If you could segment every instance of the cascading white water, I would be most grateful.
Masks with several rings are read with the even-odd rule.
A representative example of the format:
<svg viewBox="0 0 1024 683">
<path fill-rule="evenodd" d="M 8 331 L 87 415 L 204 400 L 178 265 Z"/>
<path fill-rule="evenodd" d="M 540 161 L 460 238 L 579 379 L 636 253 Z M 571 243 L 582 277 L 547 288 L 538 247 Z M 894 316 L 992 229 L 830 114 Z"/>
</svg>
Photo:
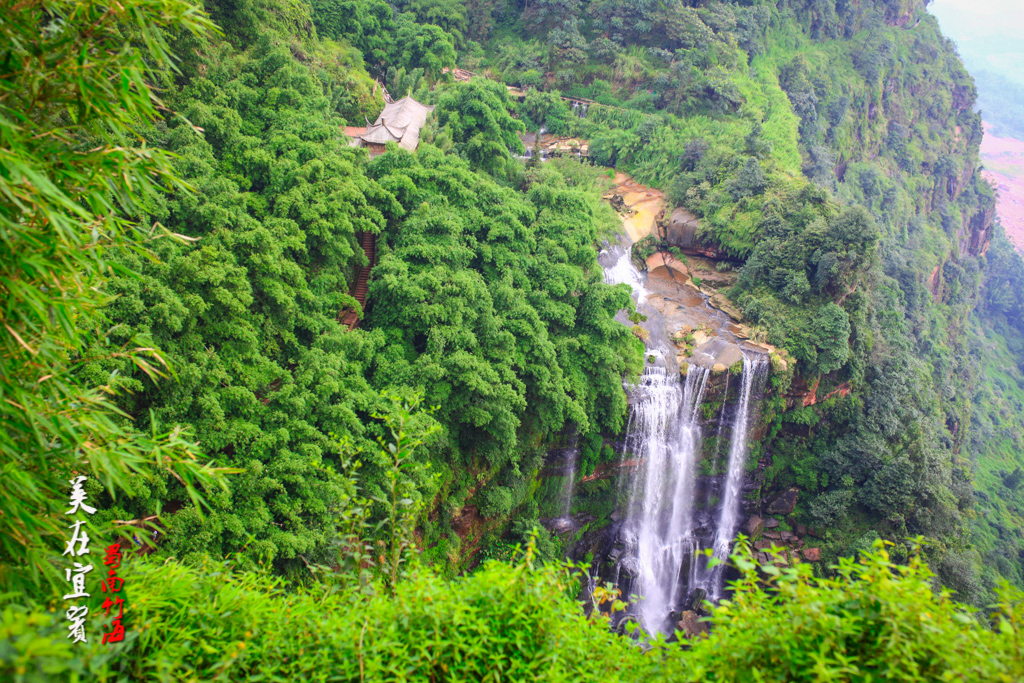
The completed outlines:
<svg viewBox="0 0 1024 683">
<path fill-rule="evenodd" d="M 704 582 L 707 593 L 713 599 L 719 599 L 722 587 L 722 575 L 725 561 L 728 557 L 731 544 L 735 535 L 740 513 L 740 497 L 744 478 L 750 418 L 752 412 L 751 395 L 767 371 L 768 364 L 764 356 L 757 356 L 753 359 L 745 354 L 743 360 L 742 382 L 739 402 L 733 424 L 727 475 L 720 516 L 713 544 L 713 556 L 723 563 L 711 569 Z"/>
<path fill-rule="evenodd" d="M 700 450 L 699 412 L 709 375 L 708 369 L 692 366 L 683 383 L 672 358 L 661 349 L 648 345 L 647 353 L 655 359 L 645 370 L 637 387 L 632 390 L 630 422 L 627 431 L 626 451 L 640 461 L 639 470 L 632 483 L 625 533 L 628 546 L 623 560 L 634 580 L 631 593 L 641 598 L 634 608 L 649 633 L 665 631 L 669 614 L 683 597 L 678 593 L 684 583 L 681 572 L 698 547 L 693 531 L 693 509 L 695 496 L 696 466 Z M 632 265 L 630 249 L 625 249 L 614 262 L 605 266 L 605 281 L 611 284 L 628 283 L 633 290 L 639 304 L 643 304 L 647 294 L 641 273 Z M 691 560 L 689 575 L 696 570 Z"/>
<path fill-rule="evenodd" d="M 568 454 L 568 474 L 565 479 L 563 485 L 561 505 L 561 518 L 568 519 L 571 514 L 571 506 L 575 480 L 578 457 L 579 453 L 578 449 L 574 446 L 570 450 Z"/>
<path fill-rule="evenodd" d="M 700 447 L 699 409 L 710 372 L 693 366 L 682 384 L 676 372 L 667 373 L 664 367 L 653 366 L 647 369 L 633 395 L 633 407 L 627 439 L 627 449 L 640 459 L 640 470 L 633 483 L 627 527 L 630 554 L 636 559 L 634 593 L 641 598 L 636 608 L 648 633 L 663 631 L 664 622 L 679 600 L 680 574 L 687 559 L 691 558 L 696 547 L 696 540 L 693 535 L 693 514 L 695 467 Z"/>
<path fill-rule="evenodd" d="M 721 446 L 721 440 L 725 424 L 727 411 L 723 403 L 720 413 L 716 434 L 714 461 L 713 462 L 712 471 L 717 471 L 718 461 L 720 456 Z M 726 373 L 725 382 L 725 386 L 722 396 L 728 396 L 730 375 Z"/>
<path fill-rule="evenodd" d="M 632 265 L 631 248 L 625 248 L 611 265 L 604 268 L 604 278 L 606 283 L 611 284 L 627 283 L 631 288 L 638 300 L 638 304 L 642 303 L 647 296 L 647 292 L 643 285 L 641 273 Z M 606 250 L 602 255 L 610 254 Z"/>
<path fill-rule="evenodd" d="M 652 336 L 646 347 L 650 362 L 631 394 L 631 413 L 625 450 L 639 465 L 631 484 L 629 508 L 622 536 L 626 548 L 616 567 L 616 586 L 619 571 L 633 578 L 629 592 L 640 598 L 631 608 L 649 633 L 668 632 L 673 626 L 668 618 L 672 611 L 685 608 L 682 590 L 703 589 L 712 600 L 720 598 L 723 565 L 706 570 L 696 553 L 711 544 L 715 557 L 726 559 L 738 523 L 747 449 L 747 435 L 753 410 L 751 396 L 768 368 L 764 356 L 744 357 L 740 400 L 734 411 L 727 477 L 724 486 L 722 506 L 713 538 L 695 513 L 697 486 L 696 466 L 701 456 L 701 405 L 711 371 L 692 363 L 683 382 L 674 364 L 674 348 L 660 348 L 651 327 Z M 640 307 L 649 295 L 642 274 L 632 265 L 630 249 L 613 248 L 601 254 L 606 283 L 629 283 Z M 718 427 L 720 437 L 726 417 L 723 405 Z"/>
</svg>

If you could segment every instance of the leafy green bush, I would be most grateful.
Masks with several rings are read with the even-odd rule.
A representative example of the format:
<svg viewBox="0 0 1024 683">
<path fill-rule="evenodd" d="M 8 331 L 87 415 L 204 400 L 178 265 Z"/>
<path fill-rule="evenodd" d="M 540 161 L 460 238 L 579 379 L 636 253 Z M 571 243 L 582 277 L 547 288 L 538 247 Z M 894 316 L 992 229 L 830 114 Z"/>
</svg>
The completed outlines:
<svg viewBox="0 0 1024 683">
<path fill-rule="evenodd" d="M 1002 604 L 991 614 L 991 628 L 969 610 L 951 600 L 947 591 L 936 594 L 928 565 L 914 552 L 905 566 L 891 561 L 882 541 L 876 541 L 873 550 L 855 559 L 842 558 L 830 578 L 814 577 L 809 563 L 784 568 L 768 565 L 759 570 L 751 558 L 749 544 L 742 538 L 733 559 L 743 575 L 734 585 L 735 593 L 714 610 L 712 636 L 695 644 L 690 654 L 678 660 L 686 663 L 686 680 L 746 682 L 751 681 L 824 681 L 863 682 L 884 680 L 905 682 L 944 681 L 1017 681 L 1024 675 L 1024 610 L 1021 593 L 1005 587 L 1001 590 Z"/>
<path fill-rule="evenodd" d="M 519 106 L 519 111 L 525 120 L 530 131 L 537 131 L 543 127 L 549 132 L 558 135 L 570 134 L 574 117 L 568 105 L 556 90 L 547 92 L 530 89 L 525 98 Z"/>
<path fill-rule="evenodd" d="M 619 680 L 612 672 L 643 657 L 633 644 L 611 633 L 603 621 L 586 619 L 576 602 L 568 596 L 578 585 L 565 567 L 534 565 L 530 549 L 517 567 L 491 561 L 471 576 L 450 583 L 427 569 L 415 568 L 393 597 L 383 591 L 369 598 L 318 584 L 300 589 L 264 574 L 233 572 L 229 565 L 213 563 L 197 568 L 138 561 L 126 576 L 132 608 L 130 634 L 124 643 L 111 647 L 99 644 L 96 636 L 82 649 L 66 646 L 58 622 L 60 615 L 9 609 L 0 612 L 0 679 L 14 682 L 75 680 L 81 671 L 90 681 L 145 680 L 253 681 L 262 678 L 279 681 L 584 681 Z"/>
<path fill-rule="evenodd" d="M 502 518 L 507 516 L 512 509 L 514 502 L 512 491 L 508 487 L 495 485 L 491 485 L 480 494 L 480 501 L 479 508 L 480 512 L 484 517 L 491 518 Z"/>
<path fill-rule="evenodd" d="M 463 681 L 726 682 L 766 681 L 866 683 L 883 679 L 908 683 L 929 681 L 1012 682 L 1024 675 L 1024 614 L 1021 594 L 1005 590 L 988 623 L 933 589 L 931 571 L 915 554 L 905 566 L 891 562 L 880 541 L 857 561 L 842 559 L 832 578 L 815 578 L 808 563 L 785 568 L 755 566 L 748 544 L 742 538 L 733 560 L 742 572 L 733 594 L 713 611 L 711 636 L 691 642 L 691 649 L 654 640 L 647 651 L 610 631 L 606 619 L 586 616 L 572 596 L 579 587 L 571 569 L 561 564 L 539 565 L 529 545 L 515 566 L 492 561 L 473 574 L 450 581 L 416 565 L 394 592 L 361 593 L 334 588 L 330 582 L 296 586 L 263 574 L 233 571 L 229 564 L 209 563 L 199 569 L 139 559 L 125 565 L 132 615 L 127 639 L 111 648 L 94 636 L 84 648 L 68 647 L 54 613 L 7 607 L 0 611 L 0 678 L 14 683 L 143 680 Z"/>
</svg>

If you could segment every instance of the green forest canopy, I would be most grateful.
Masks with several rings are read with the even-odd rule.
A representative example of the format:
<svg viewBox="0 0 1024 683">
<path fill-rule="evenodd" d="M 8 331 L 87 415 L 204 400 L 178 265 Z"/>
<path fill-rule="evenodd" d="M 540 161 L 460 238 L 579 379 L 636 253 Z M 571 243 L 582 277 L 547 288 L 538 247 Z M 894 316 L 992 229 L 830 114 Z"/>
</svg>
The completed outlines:
<svg viewBox="0 0 1024 683">
<path fill-rule="evenodd" d="M 980 131 L 972 83 L 949 44 L 916 2 L 634 3 L 539 1 L 529 6 L 450 2 L 387 5 L 375 1 L 206 3 L 219 34 L 195 7 L 172 0 L 133 0 L 114 12 L 101 3 L 32 3 L 4 12 L 4 60 L 23 66 L 4 78 L 0 101 L 5 173 L 0 176 L 5 236 L 4 437 L 4 525 L 0 581 L 6 591 L 54 581 L 63 482 L 75 471 L 92 471 L 97 530 L 162 514 L 155 559 L 138 560 L 138 602 L 175 610 L 174 583 L 205 585 L 202 568 L 229 558 L 233 581 L 203 591 L 238 590 L 253 610 L 225 623 L 251 633 L 285 588 L 297 603 L 332 585 L 352 613 L 384 618 L 418 591 L 445 591 L 458 613 L 489 620 L 474 591 L 507 581 L 550 605 L 550 632 L 569 627 L 579 650 L 540 638 L 536 663 L 605 646 L 625 661 L 634 657 L 564 597 L 574 580 L 550 570 L 491 565 L 459 582 L 464 596 L 435 574 L 463 573 L 494 540 L 531 541 L 536 562 L 557 557 L 561 543 L 539 528 L 536 481 L 546 448 L 566 430 L 577 430 L 599 446 L 625 427 L 627 383 L 642 366 L 642 343 L 613 316 L 631 305 L 627 288 L 604 285 L 595 256 L 613 218 L 601 201 L 602 173 L 573 161 L 530 167 L 515 160 L 520 130 L 545 126 L 590 140 L 593 162 L 626 169 L 702 218 L 702 235 L 745 264 L 733 296 L 760 338 L 791 350 L 801 382 L 851 386 L 850 395 L 815 406 L 807 429 L 795 429 L 778 396 L 765 406 L 769 487 L 801 486 L 799 518 L 827 527 L 826 559 L 854 555 L 879 536 L 897 544 L 911 583 L 850 633 L 903 617 L 929 576 L 905 551 L 910 538 L 928 537 L 924 557 L 961 602 L 992 602 L 1001 577 L 1021 584 L 1020 482 L 1012 453 L 1022 434 L 1016 380 L 1024 351 L 1009 341 L 1020 319 L 1024 264 L 999 235 L 982 255 L 991 192 L 974 174 Z M 944 597 L 942 639 L 910 643 L 906 681 L 967 674 L 962 660 L 928 649 L 938 643 L 992 653 L 971 676 L 1013 676 L 1021 649 L 1002 620 L 1020 620 L 1006 591 L 994 629 L 976 628 Z M 392 149 L 372 161 L 339 133 L 378 109 L 376 77 L 438 106 L 418 153 Z M 25 649 L 25 634 L 53 635 L 51 622 L 9 593 L 0 666 L 19 676 L 108 665 L 58 645 Z M 810 609 L 812 588 L 765 592 L 749 583 L 758 611 L 723 612 L 715 638 L 738 638 L 762 618 Z M 348 293 L 356 268 L 366 264 L 357 235 L 377 234 L 380 254 L 365 313 Z M 134 653 L 120 671 L 137 679 L 174 669 L 149 636 L 122 646 Z M 789 574 L 790 585 L 863 594 L 865 572 L 839 564 L 836 586 Z M 781 661 L 753 646 L 748 656 L 777 672 L 821 645 L 813 637 Z M 586 120 L 571 116 L 562 100 L 541 92 L 596 100 Z M 673 652 L 667 667 L 724 667 L 709 652 L 687 659 Z M 454 85 L 444 70 L 457 64 L 492 77 Z M 365 315 L 360 328 L 347 333 L 336 319 L 346 306 Z M 998 515 L 975 523 L 975 487 Z M 863 652 L 852 681 L 876 671 L 877 654 Z M 521 111 L 498 81 L 528 89 Z M 66 68 L 83 49 L 99 56 L 80 70 Z M 470 506 L 481 514 L 469 534 L 459 523 Z M 181 621 L 171 631 L 187 640 L 197 627 Z M 181 653 L 195 672 L 213 665 Z M 407 423 L 412 447 L 393 429 Z M 888 562 L 878 551 L 863 566 Z M 775 378 L 779 394 L 793 378 Z"/>
</svg>

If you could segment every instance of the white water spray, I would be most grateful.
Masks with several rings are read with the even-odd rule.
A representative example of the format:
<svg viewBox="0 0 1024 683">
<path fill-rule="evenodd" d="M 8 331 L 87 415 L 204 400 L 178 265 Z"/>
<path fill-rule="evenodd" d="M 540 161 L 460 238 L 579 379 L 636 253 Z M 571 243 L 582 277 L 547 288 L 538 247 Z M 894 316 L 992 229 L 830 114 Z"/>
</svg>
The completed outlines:
<svg viewBox="0 0 1024 683">
<path fill-rule="evenodd" d="M 625 283 L 629 285 L 637 298 L 637 304 L 641 303 L 646 299 L 647 291 L 643 284 L 641 274 L 632 263 L 631 247 L 623 250 L 612 265 L 604 268 L 604 281 L 609 284 L 616 284 Z M 606 254 L 614 255 L 614 252 L 602 251 L 602 256 Z"/>
<path fill-rule="evenodd" d="M 563 483 L 561 513 L 561 517 L 566 520 L 570 520 L 572 499 L 574 489 L 579 450 L 574 446 L 569 451 L 567 459 L 569 464 L 568 473 Z"/>
<path fill-rule="evenodd" d="M 751 395 L 767 371 L 768 364 L 764 356 L 756 356 L 753 360 L 744 354 L 742 381 L 740 398 L 733 426 L 724 499 L 713 545 L 713 556 L 722 563 L 711 569 L 705 584 L 705 588 L 712 599 L 719 599 L 722 587 L 722 575 L 725 561 L 728 557 L 731 544 L 735 535 L 740 513 L 740 499 L 745 471 L 750 417 L 752 412 Z"/>
<path fill-rule="evenodd" d="M 663 367 L 654 366 L 647 369 L 633 395 L 634 400 L 627 444 L 629 451 L 640 459 L 640 471 L 634 481 L 627 525 L 632 554 L 637 558 L 635 592 L 641 599 L 636 608 L 648 632 L 662 631 L 669 613 L 680 599 L 681 574 L 685 562 L 692 557 L 697 542 L 692 533 L 696 462 L 700 448 L 699 410 L 709 374 L 706 369 L 692 367 L 683 384 L 675 372 L 668 373 Z"/>
</svg>

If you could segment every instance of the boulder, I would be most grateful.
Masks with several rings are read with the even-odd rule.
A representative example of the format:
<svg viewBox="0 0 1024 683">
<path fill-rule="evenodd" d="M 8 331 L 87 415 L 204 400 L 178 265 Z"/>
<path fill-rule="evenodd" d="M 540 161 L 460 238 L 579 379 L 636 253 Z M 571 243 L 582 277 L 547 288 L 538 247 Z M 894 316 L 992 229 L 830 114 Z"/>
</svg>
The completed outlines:
<svg viewBox="0 0 1024 683">
<path fill-rule="evenodd" d="M 700 617 L 697 612 L 691 610 L 687 610 L 682 613 L 682 616 L 677 625 L 678 630 L 684 632 L 686 639 L 695 639 L 705 637 L 709 630 L 708 624 L 700 620 Z"/>
<path fill-rule="evenodd" d="M 660 274 L 672 278 L 678 278 L 684 282 L 689 279 L 689 273 L 686 265 L 683 262 L 676 260 L 670 253 L 658 251 L 647 258 L 646 263 L 648 272 L 653 275 Z"/>
<path fill-rule="evenodd" d="M 746 534 L 752 539 L 756 540 L 760 538 L 765 526 L 764 521 L 761 517 L 754 515 L 748 519 L 744 527 Z"/>
<path fill-rule="evenodd" d="M 766 550 L 772 546 L 772 541 L 759 540 L 754 542 L 753 547 L 758 551 L 762 551 Z"/>
<path fill-rule="evenodd" d="M 784 492 L 770 504 L 767 510 L 769 514 L 788 515 L 792 513 L 795 508 L 799 489 L 794 486 Z"/>
<path fill-rule="evenodd" d="M 806 526 L 802 524 L 795 524 L 795 531 L 798 536 L 802 536 L 807 535 L 808 531 Z"/>
<path fill-rule="evenodd" d="M 703 345 L 712 339 L 704 329 L 699 328 L 693 332 L 693 337 L 692 344 L 695 349 Z"/>
<path fill-rule="evenodd" d="M 785 542 L 793 541 L 797 538 L 796 535 L 789 531 L 783 530 L 779 533 L 781 533 L 781 540 Z"/>
<path fill-rule="evenodd" d="M 684 339 L 688 335 L 694 332 L 694 328 L 690 325 L 682 325 L 671 335 L 670 335 L 673 341 L 678 341 Z"/>
<path fill-rule="evenodd" d="M 677 208 L 672 211 L 664 225 L 666 240 L 673 244 L 684 249 L 694 247 L 698 241 L 696 236 L 699 226 L 699 220 L 697 216 L 683 208 Z"/>
<path fill-rule="evenodd" d="M 767 529 L 773 529 L 779 526 L 780 523 L 778 519 L 772 518 L 770 517 L 764 520 L 764 527 Z"/>
<path fill-rule="evenodd" d="M 738 307 L 733 304 L 731 300 L 726 297 L 724 293 L 716 292 L 710 297 L 709 304 L 725 313 L 736 322 L 742 322 L 743 318 L 743 314 Z"/>
<path fill-rule="evenodd" d="M 690 602 L 690 610 L 699 613 L 704 610 L 703 602 L 707 596 L 707 594 L 705 590 L 701 588 L 696 588 L 692 596 Z"/>
<path fill-rule="evenodd" d="M 805 560 L 813 562 L 820 561 L 820 548 L 804 548 L 801 552 Z"/>
<path fill-rule="evenodd" d="M 781 533 L 778 531 L 771 530 L 763 532 L 763 536 L 764 538 L 773 540 L 777 541 L 781 541 Z"/>
</svg>

